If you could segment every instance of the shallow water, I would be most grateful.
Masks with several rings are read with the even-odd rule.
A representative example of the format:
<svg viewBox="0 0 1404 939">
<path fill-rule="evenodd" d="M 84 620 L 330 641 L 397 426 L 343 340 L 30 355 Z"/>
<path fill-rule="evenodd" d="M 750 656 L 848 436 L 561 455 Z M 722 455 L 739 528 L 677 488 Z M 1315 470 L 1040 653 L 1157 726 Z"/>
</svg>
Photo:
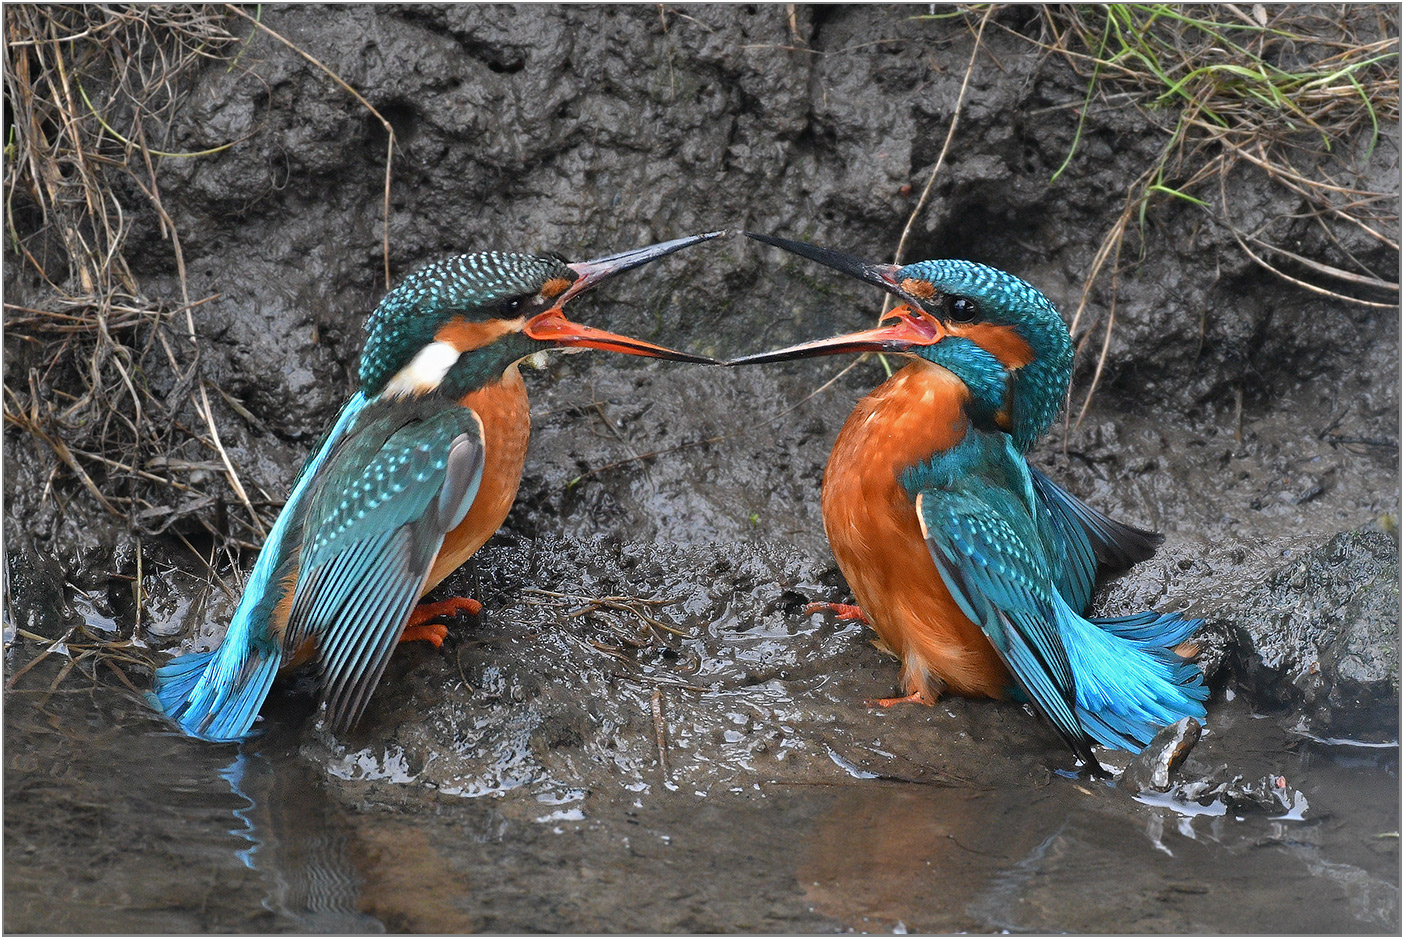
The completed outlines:
<svg viewBox="0 0 1404 939">
<path fill-rule="evenodd" d="M 545 492 L 443 589 L 482 597 L 488 616 L 452 626 L 444 650 L 408 647 L 396 655 L 357 732 L 339 740 L 317 730 L 305 704 L 278 695 L 266 711 L 265 734 L 240 746 L 205 744 L 176 734 L 104 669 L 96 686 L 76 669 L 49 691 L 65 661 L 59 653 L 22 675 L 5 697 L 4 927 L 12 932 L 791 931 L 1399 932 L 1399 746 L 1393 740 L 1317 741 L 1298 731 L 1304 714 L 1253 714 L 1248 689 L 1226 690 L 1217 676 L 1207 732 L 1186 763 L 1189 781 L 1226 766 L 1225 778 L 1281 781 L 1256 808 L 1186 805 L 1063 774 L 1073 762 L 1054 734 L 1019 706 L 948 698 L 935 707 L 871 711 L 862 700 L 896 692 L 896 669 L 859 625 L 799 613 L 809 599 L 848 600 L 811 505 L 781 487 L 752 487 L 777 506 L 731 500 L 735 467 L 710 472 L 696 447 L 687 466 L 664 462 L 634 476 L 567 487 L 578 466 L 561 464 L 524 487 Z M 1251 584 L 1341 528 L 1395 507 L 1370 459 L 1340 455 L 1336 489 L 1282 517 L 1230 510 L 1282 476 L 1265 456 L 1221 499 L 1182 497 L 1208 485 L 1169 428 L 1132 449 L 1159 458 L 1172 482 L 1132 486 L 1157 522 L 1182 511 L 1161 554 L 1108 587 L 1097 608 L 1109 613 L 1190 603 L 1196 615 L 1255 616 L 1237 607 Z M 130 582 L 106 573 L 88 586 L 71 601 L 97 633 L 138 639 L 166 655 L 210 642 L 224 629 L 233 601 L 199 567 L 147 544 L 143 622 L 131 622 Z M 657 506 L 653 528 L 598 543 L 563 539 L 553 528 L 602 519 L 624 532 L 640 505 Z M 16 624 L 52 636 L 66 628 L 49 599 L 61 590 L 28 588 Z M 1094 494 L 1101 507 L 1125 515 L 1132 490 L 1103 482 Z M 11 677 L 44 649 L 23 637 L 6 650 Z M 794 488 L 816 485 L 823 453 L 792 468 Z M 700 503 L 676 515 L 663 511 L 682 482 Z M 720 510 L 741 503 L 760 520 Z"/>
<path fill-rule="evenodd" d="M 59 655 L 23 676 L 5 705 L 5 929 L 10 932 L 397 931 L 838 931 L 1395 932 L 1399 930 L 1398 747 L 1319 742 L 1291 732 L 1288 718 L 1253 715 L 1240 698 L 1211 701 L 1212 730 L 1191 756 L 1192 765 L 1231 762 L 1235 774 L 1282 776 L 1284 805 L 1278 812 L 1177 805 L 1167 796 L 1136 800 L 1113 785 L 1070 775 L 1030 772 L 916 783 L 877 778 L 903 760 L 842 733 L 824 738 L 825 756 L 844 772 L 813 783 L 756 775 L 699 795 L 688 786 L 669 787 L 652 768 L 643 782 L 625 771 L 588 789 L 501 788 L 477 798 L 448 794 L 406 763 L 403 751 L 328 744 L 340 759 L 320 760 L 305 707 L 275 701 L 263 735 L 242 745 L 210 745 L 173 734 L 129 691 L 71 676 L 49 695 Z M 705 753 L 674 747 L 672 772 L 679 777 Z M 924 712 L 875 716 L 880 723 L 951 720 Z M 976 701 L 969 712 L 1014 711 L 1009 705 Z M 1041 754 L 1011 755 L 1015 765 L 1044 763 Z"/>
</svg>

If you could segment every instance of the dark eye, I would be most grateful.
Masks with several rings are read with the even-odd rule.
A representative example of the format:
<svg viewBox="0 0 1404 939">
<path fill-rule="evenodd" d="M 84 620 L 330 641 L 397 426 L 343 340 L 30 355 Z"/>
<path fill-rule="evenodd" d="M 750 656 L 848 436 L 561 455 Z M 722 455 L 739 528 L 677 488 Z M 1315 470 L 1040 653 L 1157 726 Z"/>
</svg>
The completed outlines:
<svg viewBox="0 0 1404 939">
<path fill-rule="evenodd" d="M 979 306 L 972 300 L 968 298 L 956 296 L 957 297 L 947 297 L 944 304 L 947 317 L 952 321 L 965 323 L 974 321 L 980 316 Z"/>
<path fill-rule="evenodd" d="M 505 317 L 511 317 L 519 308 L 522 302 L 521 298 L 515 298 L 502 303 L 500 307 L 501 314 Z"/>
</svg>

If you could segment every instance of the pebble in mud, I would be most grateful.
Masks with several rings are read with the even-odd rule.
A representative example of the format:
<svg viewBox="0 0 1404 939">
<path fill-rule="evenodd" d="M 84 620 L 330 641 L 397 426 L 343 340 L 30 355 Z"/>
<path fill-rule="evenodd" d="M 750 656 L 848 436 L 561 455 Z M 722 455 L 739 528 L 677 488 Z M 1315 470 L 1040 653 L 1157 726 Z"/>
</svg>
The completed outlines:
<svg viewBox="0 0 1404 939">
<path fill-rule="evenodd" d="M 1164 792 L 1170 790 L 1172 777 L 1199 739 L 1202 729 L 1200 723 L 1192 717 L 1185 717 L 1161 730 L 1143 750 L 1131 762 L 1120 777 L 1119 785 L 1133 794 L 1149 790 Z"/>
</svg>

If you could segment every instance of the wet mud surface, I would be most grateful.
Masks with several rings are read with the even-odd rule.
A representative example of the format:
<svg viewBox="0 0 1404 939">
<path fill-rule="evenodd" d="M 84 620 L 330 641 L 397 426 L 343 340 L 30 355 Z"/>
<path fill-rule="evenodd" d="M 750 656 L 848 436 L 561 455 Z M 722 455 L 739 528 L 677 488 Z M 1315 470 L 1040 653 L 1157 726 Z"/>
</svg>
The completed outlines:
<svg viewBox="0 0 1404 939">
<path fill-rule="evenodd" d="M 111 670 L 65 670 L 78 628 L 132 644 L 131 659 L 148 661 L 218 641 L 252 557 L 214 559 L 216 578 L 177 540 L 141 539 L 95 515 L 72 479 L 46 484 L 33 440 L 6 434 L 5 929 L 27 931 L 842 931 L 1397 932 L 1399 928 L 1398 635 L 1398 313 L 1338 305 L 1270 279 L 1183 205 L 1156 211 L 1147 260 L 1122 277 L 1108 366 L 1085 420 L 1042 441 L 1032 461 L 1102 511 L 1167 534 L 1158 556 L 1098 593 L 1099 613 L 1181 609 L 1207 619 L 1202 658 L 1213 690 L 1205 733 L 1162 793 L 1080 777 L 1055 734 L 1019 705 L 959 699 L 882 711 L 863 702 L 896 693 L 896 665 L 858 624 L 800 612 L 810 600 L 851 600 L 825 543 L 817 498 L 827 451 L 855 400 L 885 377 L 880 363 L 825 360 L 733 371 L 572 354 L 528 374 L 534 433 L 518 501 L 503 530 L 438 592 L 481 597 L 485 616 L 455 621 L 443 649 L 401 648 L 358 729 L 339 739 L 323 732 L 296 684 L 274 693 L 258 736 L 242 745 L 209 745 L 173 734 Z M 781 8 L 618 8 L 338 8 L 314 12 L 272 7 L 264 21 L 317 52 L 393 118 L 402 141 L 390 237 L 397 276 L 433 256 L 482 248 L 554 248 L 577 258 L 695 230 L 746 225 L 887 257 L 935 157 L 970 53 L 970 32 L 885 8 L 801 10 L 792 29 Z M 278 502 L 323 423 L 347 392 L 363 316 L 378 297 L 382 133 L 305 62 L 260 39 L 247 52 L 259 77 L 212 67 L 194 91 L 181 148 L 253 134 L 217 159 L 169 165 L 165 194 L 195 271 L 224 297 L 202 308 L 203 366 L 247 411 L 221 414 L 221 429 L 252 490 Z M 961 133 L 907 257 L 968 256 L 1021 273 L 1070 313 L 1107 220 L 1104 192 L 1124 189 L 1153 146 L 1144 128 L 1092 115 L 1087 150 L 1056 188 L 1046 182 L 1068 151 L 1072 119 L 1032 131 L 1021 113 L 1080 104 L 1086 89 L 1060 62 L 991 32 L 992 63 L 975 72 Z M 721 357 L 855 328 L 873 318 L 879 298 L 739 238 L 672 257 L 588 299 L 585 321 Z M 1293 209 L 1255 176 L 1232 179 L 1245 209 L 1282 226 Z M 1384 135 L 1372 171 L 1398 173 L 1398 135 Z M 1396 261 L 1336 231 L 1357 254 L 1393 271 Z M 149 283 L 174 284 L 153 238 Z M 150 676 L 124 658 L 119 665 L 139 689 Z M 1303 224 L 1304 254 L 1324 237 Z"/>
</svg>

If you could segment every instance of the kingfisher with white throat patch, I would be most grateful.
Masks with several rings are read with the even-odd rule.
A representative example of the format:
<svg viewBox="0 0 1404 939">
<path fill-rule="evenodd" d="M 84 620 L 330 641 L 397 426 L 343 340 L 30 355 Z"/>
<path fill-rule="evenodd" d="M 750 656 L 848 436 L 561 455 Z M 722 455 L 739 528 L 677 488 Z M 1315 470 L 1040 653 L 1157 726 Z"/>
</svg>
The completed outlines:
<svg viewBox="0 0 1404 939">
<path fill-rule="evenodd" d="M 529 436 L 529 406 L 518 363 L 538 352 L 556 348 L 591 348 L 685 362 L 716 364 L 713 360 L 572 322 L 562 311 L 566 303 L 610 277 L 724 233 L 712 231 L 575 264 L 550 256 L 491 251 L 457 256 L 415 270 L 384 297 L 366 323 L 367 339 L 359 363 L 359 386 L 302 468 L 253 568 L 228 629 L 218 648 L 179 656 L 157 669 L 150 701 L 191 735 L 222 742 L 247 736 L 277 674 L 310 662 L 319 670 L 326 722 L 333 731 L 347 731 L 361 716 L 398 642 L 418 639 L 441 645 L 447 630 L 435 617 L 482 609 L 477 601 L 461 598 L 417 607 L 417 601 L 485 544 L 506 518 L 520 482 Z"/>
</svg>

